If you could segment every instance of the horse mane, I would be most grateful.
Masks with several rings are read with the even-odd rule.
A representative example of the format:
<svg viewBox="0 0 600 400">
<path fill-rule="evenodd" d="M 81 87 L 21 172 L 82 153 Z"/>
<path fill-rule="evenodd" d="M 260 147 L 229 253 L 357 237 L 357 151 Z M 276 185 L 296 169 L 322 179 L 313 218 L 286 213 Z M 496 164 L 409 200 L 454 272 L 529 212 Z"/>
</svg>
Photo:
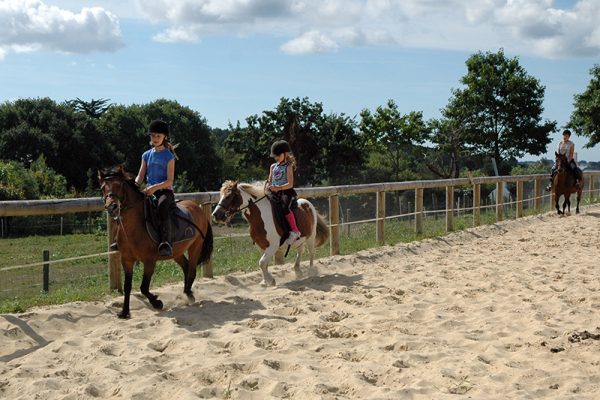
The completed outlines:
<svg viewBox="0 0 600 400">
<path fill-rule="evenodd" d="M 264 186 L 264 182 L 259 181 L 251 184 L 249 183 L 239 183 L 238 186 L 241 190 L 243 190 L 252 196 L 252 197 L 257 198 L 261 197 L 265 195 Z"/>
<path fill-rule="evenodd" d="M 121 165 L 105 168 L 102 171 L 103 175 L 103 179 L 108 179 L 115 178 L 123 180 L 124 182 L 138 194 L 145 195 L 144 193 L 140 188 L 135 182 L 133 175 L 127 172 L 123 169 Z"/>
</svg>

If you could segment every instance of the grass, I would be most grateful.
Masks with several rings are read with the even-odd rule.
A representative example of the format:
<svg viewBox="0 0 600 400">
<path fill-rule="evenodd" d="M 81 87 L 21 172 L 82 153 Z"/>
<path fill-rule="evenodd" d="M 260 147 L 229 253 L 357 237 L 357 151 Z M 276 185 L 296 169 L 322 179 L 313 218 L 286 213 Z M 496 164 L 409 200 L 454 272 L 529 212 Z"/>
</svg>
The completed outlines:
<svg viewBox="0 0 600 400">
<path fill-rule="evenodd" d="M 32 307 L 76 301 L 92 301 L 119 294 L 108 289 L 107 257 L 101 256 L 83 260 L 52 264 L 50 268 L 50 289 L 48 293 L 42 291 L 42 266 L 0 271 L 0 313 L 12 313 L 23 312 Z M 0 267 L 19 265 L 41 262 L 43 250 L 48 249 L 52 260 L 104 252 L 107 247 L 105 232 L 92 234 L 75 234 L 64 236 L 36 236 L 14 239 L 0 239 Z M 258 269 L 259 253 L 248 236 L 243 235 L 247 232 L 246 224 L 231 228 L 215 227 L 215 249 L 213 254 L 214 274 L 221 275 L 239 271 L 246 272 Z M 385 222 L 385 243 L 390 245 L 446 235 L 446 222 L 444 214 L 428 214 L 424 219 L 424 234 L 414 233 L 414 221 L 410 219 L 390 219 Z M 340 254 L 349 254 L 378 246 L 374 223 L 351 224 L 349 228 L 341 227 Z M 171 261 L 158 263 L 152 282 L 154 288 L 170 283 L 182 282 L 184 276 L 179 266 Z M 454 232 L 472 227 L 472 216 L 469 212 L 454 217 Z M 481 211 L 481 225 L 496 222 L 494 208 Z M 134 291 L 140 286 L 143 268 L 138 265 L 134 271 Z M 329 242 L 317 250 L 317 258 L 329 256 Z M 514 211 L 509 211 L 504 219 L 514 218 Z M 535 214 L 534 210 L 526 210 L 525 215 Z M 539 212 L 545 212 L 550 209 L 546 206 Z M 288 256 L 287 263 L 293 258 Z"/>
</svg>

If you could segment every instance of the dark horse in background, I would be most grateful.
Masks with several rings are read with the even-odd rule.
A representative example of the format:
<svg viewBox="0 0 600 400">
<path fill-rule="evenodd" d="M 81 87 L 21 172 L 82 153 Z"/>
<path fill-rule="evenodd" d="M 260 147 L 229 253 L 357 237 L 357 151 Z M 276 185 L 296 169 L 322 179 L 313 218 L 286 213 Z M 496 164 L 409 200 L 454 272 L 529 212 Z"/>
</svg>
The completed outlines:
<svg viewBox="0 0 600 400">
<path fill-rule="evenodd" d="M 118 166 L 98 171 L 98 176 L 105 208 L 110 216 L 118 222 L 117 242 L 121 255 L 121 261 L 125 275 L 124 284 L 124 299 L 122 311 L 117 315 L 121 318 L 128 318 L 130 314 L 130 296 L 132 285 L 133 269 L 136 261 L 141 261 L 144 266 L 143 278 L 140 289 L 155 309 L 162 309 L 163 303 L 157 296 L 149 291 L 150 282 L 155 269 L 157 260 L 174 259 L 182 268 L 184 275 L 184 292 L 190 300 L 194 302 L 192 287 L 196 274 L 196 267 L 200 264 L 209 261 L 213 248 L 213 238 L 211 225 L 200 206 L 192 201 L 182 201 L 178 203 L 189 212 L 192 217 L 191 221 L 196 228 L 194 236 L 187 240 L 173 244 L 173 256 L 169 257 L 159 256 L 157 245 L 146 230 L 144 204 L 146 200 L 146 196 L 135 183 L 131 176 L 123 171 L 122 167 Z M 183 255 L 187 251 L 188 257 Z"/>
<path fill-rule="evenodd" d="M 584 185 L 583 175 L 581 175 L 581 180 L 578 187 L 577 184 L 577 171 L 575 171 L 565 155 L 555 153 L 557 164 L 557 172 L 553 179 L 553 183 L 552 187 L 555 198 L 555 206 L 558 214 L 565 214 L 565 207 L 570 214 L 570 195 L 573 193 L 577 193 L 576 213 L 579 214 L 579 206 Z M 564 201 L 562 207 L 562 212 L 559 206 L 559 199 L 562 194 L 564 197 Z"/>
</svg>

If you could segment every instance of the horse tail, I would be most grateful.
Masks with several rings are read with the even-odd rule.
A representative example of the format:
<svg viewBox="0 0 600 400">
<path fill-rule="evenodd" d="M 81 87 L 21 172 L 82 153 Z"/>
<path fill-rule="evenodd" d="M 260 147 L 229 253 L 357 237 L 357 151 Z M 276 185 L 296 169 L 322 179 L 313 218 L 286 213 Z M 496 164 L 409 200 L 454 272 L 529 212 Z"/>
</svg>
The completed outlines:
<svg viewBox="0 0 600 400">
<path fill-rule="evenodd" d="M 198 260 L 198 264 L 204 263 L 210 259 L 213 251 L 213 235 L 212 228 L 210 222 L 207 225 L 208 228 L 206 234 L 205 234 L 199 261 Z"/>
<path fill-rule="evenodd" d="M 317 219 L 316 217 L 317 222 L 316 231 L 316 239 L 315 246 L 318 247 L 322 245 L 327 241 L 329 234 L 329 232 L 327 224 L 324 219 L 321 215 L 317 213 Z"/>
</svg>

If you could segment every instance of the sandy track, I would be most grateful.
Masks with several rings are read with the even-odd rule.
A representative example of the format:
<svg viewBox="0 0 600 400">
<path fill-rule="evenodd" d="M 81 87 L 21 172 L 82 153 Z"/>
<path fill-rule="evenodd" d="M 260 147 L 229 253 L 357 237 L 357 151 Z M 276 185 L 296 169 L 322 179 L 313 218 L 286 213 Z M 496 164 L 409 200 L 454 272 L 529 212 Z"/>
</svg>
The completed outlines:
<svg viewBox="0 0 600 400">
<path fill-rule="evenodd" d="M 90 398 L 167 399 L 229 398 L 250 399 L 288 398 L 297 399 L 446 399 L 471 398 L 596 399 L 600 390 L 600 340 L 579 335 L 583 330 L 598 335 L 600 308 L 600 207 L 591 207 L 579 215 L 560 218 L 552 214 L 499 223 L 413 244 L 378 248 L 352 255 L 322 258 L 308 277 L 296 280 L 289 265 L 273 268 L 278 287 L 261 288 L 259 273 L 237 274 L 199 282 L 195 284 L 196 303 L 188 306 L 180 284 L 157 289 L 166 309 L 157 313 L 138 297 L 132 297 L 132 320 L 122 321 L 116 318 L 121 299 L 90 303 L 77 303 L 38 309 L 20 315 L 0 315 L 0 399 L 86 399 Z"/>
</svg>

